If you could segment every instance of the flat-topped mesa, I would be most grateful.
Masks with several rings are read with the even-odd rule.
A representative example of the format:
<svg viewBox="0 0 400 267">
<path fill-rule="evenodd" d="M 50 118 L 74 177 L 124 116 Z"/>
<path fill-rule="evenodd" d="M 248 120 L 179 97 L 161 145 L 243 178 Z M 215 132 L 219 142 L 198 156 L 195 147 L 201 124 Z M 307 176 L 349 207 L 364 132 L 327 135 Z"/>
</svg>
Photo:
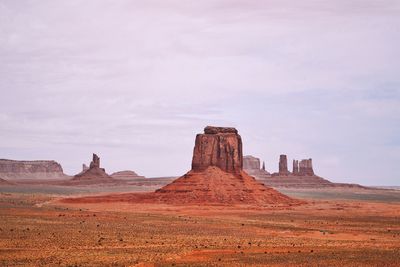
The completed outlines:
<svg viewBox="0 0 400 267">
<path fill-rule="evenodd" d="M 209 166 L 215 166 L 226 172 L 233 173 L 240 173 L 243 167 L 242 142 L 241 138 L 236 129 L 234 128 L 219 127 L 207 126 L 204 130 L 204 134 L 197 134 L 196 137 L 192 161 L 192 170 L 198 172 L 206 170 Z"/>
<path fill-rule="evenodd" d="M 279 165 L 279 175 L 288 175 L 291 173 L 288 170 L 287 160 L 287 156 L 282 154 L 281 156 L 280 154 Z"/>
<path fill-rule="evenodd" d="M 304 176 L 313 176 L 314 174 L 313 168 L 312 165 L 312 160 L 311 158 L 309 159 L 304 159 L 299 162 L 299 175 Z"/>
<path fill-rule="evenodd" d="M 260 170 L 260 159 L 250 155 L 248 155 L 243 157 L 243 169 L 246 170 Z M 265 165 L 263 165 L 264 167 L 265 170 Z"/>
<path fill-rule="evenodd" d="M 60 179 L 64 179 L 68 177 L 68 176 L 64 174 L 61 165 L 57 162 L 53 160 L 37 160 L 25 161 L 4 159 L 0 159 L 0 177 L 10 181 L 28 180 L 33 179 L 33 180 Z"/>
</svg>

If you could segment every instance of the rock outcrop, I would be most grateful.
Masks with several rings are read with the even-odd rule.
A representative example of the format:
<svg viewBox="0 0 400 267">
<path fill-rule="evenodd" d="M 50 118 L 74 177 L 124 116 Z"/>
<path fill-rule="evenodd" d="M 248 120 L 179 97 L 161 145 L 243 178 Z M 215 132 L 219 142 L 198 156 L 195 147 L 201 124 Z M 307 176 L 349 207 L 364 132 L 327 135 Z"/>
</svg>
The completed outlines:
<svg viewBox="0 0 400 267">
<path fill-rule="evenodd" d="M 264 175 L 261 173 L 252 173 L 258 180 L 269 186 L 276 188 L 316 188 L 337 187 L 366 188 L 359 185 L 351 184 L 343 184 L 333 183 L 319 176 L 315 175 L 312 164 L 312 159 L 304 159 L 300 161 L 296 160 L 293 160 L 293 166 L 292 173 L 287 171 L 287 159 L 286 155 L 281 155 L 279 162 L 279 172 L 274 173 L 271 175 Z"/>
<path fill-rule="evenodd" d="M 298 164 L 299 168 L 299 175 L 304 176 L 308 176 L 306 175 L 313 176 L 314 174 L 314 173 L 312 165 L 312 160 L 311 158 L 309 159 L 305 159 L 301 160 Z"/>
<path fill-rule="evenodd" d="M 279 175 L 281 176 L 288 175 L 291 173 L 288 171 L 287 156 L 285 155 L 280 155 L 279 164 Z"/>
<path fill-rule="evenodd" d="M 82 164 L 82 172 L 84 172 L 88 170 L 89 168 L 86 164 Z"/>
<path fill-rule="evenodd" d="M 243 170 L 248 173 L 248 174 L 257 178 L 261 176 L 270 176 L 270 174 L 269 172 L 265 170 L 265 163 L 264 161 L 260 170 L 260 162 L 261 162 L 259 158 L 249 155 L 243 157 Z"/>
<path fill-rule="evenodd" d="M 123 171 L 115 172 L 110 176 L 115 179 L 130 181 L 128 180 L 135 180 L 143 178 L 145 178 L 144 176 L 140 176 L 133 171 L 127 170 Z"/>
<path fill-rule="evenodd" d="M 160 203 L 184 205 L 204 205 L 208 204 L 215 205 L 225 205 L 240 204 L 261 206 L 268 205 L 293 205 L 305 203 L 301 201 L 293 199 L 281 193 L 258 182 L 252 177 L 242 170 L 243 157 L 242 154 L 242 143 L 241 138 L 236 129 L 232 128 L 206 127 L 204 133 L 196 136 L 195 146 L 192 161 L 192 170 L 171 183 L 152 193 L 134 193 L 82 198 L 78 199 L 68 199 L 64 202 L 89 202 L 114 201 L 119 202 L 123 201 L 137 203 Z"/>
<path fill-rule="evenodd" d="M 299 164 L 298 160 L 293 160 L 293 167 L 292 171 L 293 175 L 299 175 Z"/>
<path fill-rule="evenodd" d="M 248 155 L 243 157 L 243 169 L 246 170 L 260 170 L 260 159 L 250 155 Z"/>
<path fill-rule="evenodd" d="M 93 158 L 90 164 L 88 169 L 74 176 L 69 182 L 69 183 L 76 184 L 90 184 L 109 183 L 113 183 L 117 181 L 114 179 L 105 172 L 105 169 L 100 167 L 100 158 L 95 154 L 93 154 Z"/>
<path fill-rule="evenodd" d="M 242 142 L 240 135 L 238 135 L 237 130 L 233 128 L 228 128 L 207 126 L 204 130 L 204 134 L 198 134 L 196 137 L 192 161 L 192 170 L 199 172 L 206 170 L 210 166 L 215 166 L 226 172 L 233 173 L 240 173 L 243 167 Z"/>
<path fill-rule="evenodd" d="M 64 174 L 61 165 L 55 161 L 51 160 L 45 160 L 25 161 L 2 159 L 0 159 L 0 177 L 9 181 L 37 180 L 56 180 L 65 179 L 69 177 Z"/>
<path fill-rule="evenodd" d="M 272 189 L 261 184 L 242 170 L 243 163 L 242 148 L 242 140 L 236 129 L 232 128 L 210 127 L 206 127 L 203 134 L 198 134 L 196 138 L 191 171 L 174 181 L 170 184 L 156 191 L 156 195 L 159 200 L 163 202 L 185 204 L 194 203 L 245 204 L 270 204 L 274 203 L 291 204 L 299 203 L 299 201 L 290 198 Z M 259 161 L 256 167 L 260 170 Z"/>
</svg>

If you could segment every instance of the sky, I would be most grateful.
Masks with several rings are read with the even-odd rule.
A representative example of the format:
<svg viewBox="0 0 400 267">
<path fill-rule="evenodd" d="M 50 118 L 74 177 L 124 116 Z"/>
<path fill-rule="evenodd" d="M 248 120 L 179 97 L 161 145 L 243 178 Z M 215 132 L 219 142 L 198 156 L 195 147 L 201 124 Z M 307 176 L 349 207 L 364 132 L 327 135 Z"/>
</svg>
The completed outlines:
<svg viewBox="0 0 400 267">
<path fill-rule="evenodd" d="M 142 1 L 128 0 L 71 0 L 65 1 L 43 0 L 0 0 L 0 158 L 23 160 L 53 159 L 61 163 L 65 172 L 72 175 L 81 171 L 82 163 L 89 164 L 93 151 L 100 156 L 102 165 L 108 173 L 129 169 L 147 177 L 182 175 L 190 169 L 195 136 L 207 125 L 236 127 L 242 137 L 244 154 L 258 157 L 265 161 L 267 170 L 277 172 L 279 154 L 287 154 L 290 167 L 292 159 L 312 158 L 315 173 L 332 181 L 377 185 L 400 185 L 400 1 L 396 0 L 305 0 L 299 1 L 277 0 L 157 0 Z"/>
</svg>

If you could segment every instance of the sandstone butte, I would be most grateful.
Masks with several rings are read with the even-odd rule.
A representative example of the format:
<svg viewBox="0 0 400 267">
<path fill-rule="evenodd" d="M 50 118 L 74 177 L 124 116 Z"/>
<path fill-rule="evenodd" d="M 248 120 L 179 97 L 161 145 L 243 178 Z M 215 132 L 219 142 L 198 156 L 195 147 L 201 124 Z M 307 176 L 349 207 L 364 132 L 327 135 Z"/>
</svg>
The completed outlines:
<svg viewBox="0 0 400 267">
<path fill-rule="evenodd" d="M 87 197 L 75 199 L 65 199 L 64 202 L 107 202 L 122 201 L 138 203 L 161 203 L 183 205 L 213 204 L 222 205 L 240 204 L 263 205 L 277 204 L 290 205 L 300 204 L 304 202 L 293 199 L 281 193 L 258 182 L 254 178 L 243 171 L 242 140 L 236 129 L 232 128 L 217 127 L 207 126 L 204 130 L 204 134 L 198 134 L 196 138 L 192 161 L 192 168 L 189 172 L 165 186 L 151 193 L 137 193 L 117 194 L 102 196 Z"/>
<path fill-rule="evenodd" d="M 114 179 L 105 172 L 105 169 L 100 167 L 100 158 L 95 154 L 93 154 L 93 158 L 90 164 L 89 168 L 85 168 L 86 166 L 85 164 L 83 167 L 83 171 L 80 173 L 76 175 L 70 180 L 66 183 L 77 184 L 91 184 L 106 183 L 115 182 L 115 179 Z"/>
</svg>

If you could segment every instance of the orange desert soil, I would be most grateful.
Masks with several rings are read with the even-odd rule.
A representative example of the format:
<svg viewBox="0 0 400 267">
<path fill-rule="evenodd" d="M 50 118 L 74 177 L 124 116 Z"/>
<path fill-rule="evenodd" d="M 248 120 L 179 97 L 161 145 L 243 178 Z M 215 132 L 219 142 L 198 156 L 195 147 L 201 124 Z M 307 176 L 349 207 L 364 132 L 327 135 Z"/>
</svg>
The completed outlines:
<svg viewBox="0 0 400 267">
<path fill-rule="evenodd" d="M 191 205 L 137 204 L 129 202 L 73 203 L 65 203 L 50 195 L 0 193 L 0 265 L 7 266 L 212 266 L 400 266 L 400 202 L 384 203 L 361 201 L 314 201 L 309 199 L 305 205 L 279 206 L 273 204 L 262 207 L 258 205 L 234 205 L 230 206 L 218 205 Z"/>
<path fill-rule="evenodd" d="M 292 205 L 296 205 L 306 203 L 303 201 L 293 199 L 269 187 L 265 186 L 246 173 L 242 171 L 236 174 L 223 171 L 219 167 L 209 166 L 206 170 L 199 172 L 191 171 L 171 183 L 152 193 L 139 193 L 117 194 L 76 198 L 71 198 L 63 200 L 65 203 L 120 202 L 143 203 L 160 203 L 184 205 L 191 204 L 214 204 L 225 205 L 240 204 L 265 205 L 269 204 Z"/>
</svg>

